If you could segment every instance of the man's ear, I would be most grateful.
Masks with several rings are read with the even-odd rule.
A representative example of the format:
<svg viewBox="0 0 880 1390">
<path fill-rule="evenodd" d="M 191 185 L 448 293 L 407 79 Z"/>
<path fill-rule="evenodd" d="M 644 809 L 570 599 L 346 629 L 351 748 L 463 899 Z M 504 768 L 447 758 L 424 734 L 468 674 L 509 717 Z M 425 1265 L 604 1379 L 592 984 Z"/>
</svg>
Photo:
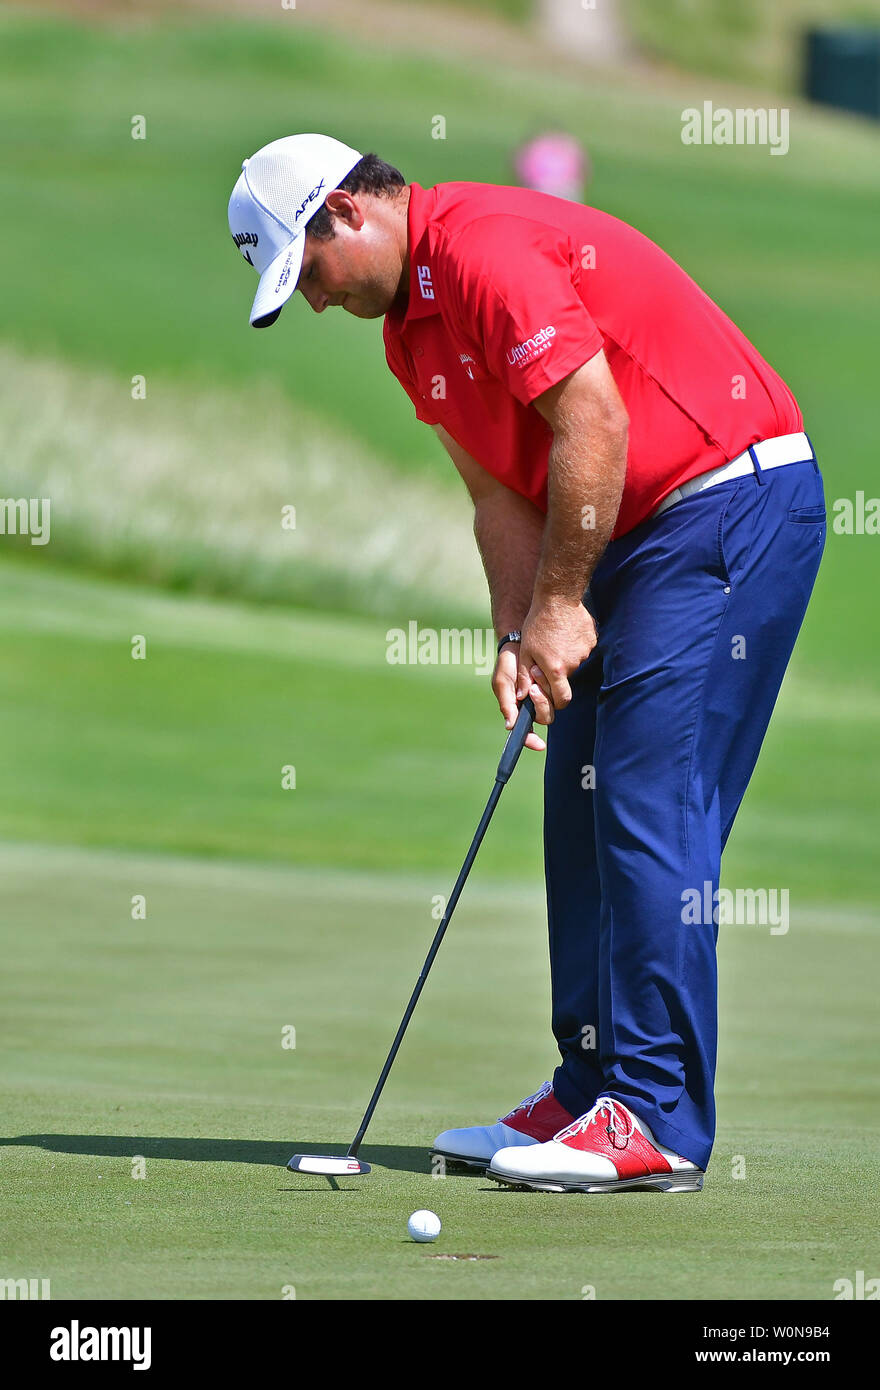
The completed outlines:
<svg viewBox="0 0 880 1390">
<path fill-rule="evenodd" d="M 324 200 L 324 204 L 335 217 L 345 225 L 356 231 L 362 227 L 364 222 L 364 216 L 355 198 L 347 192 L 338 189 L 330 192 Z"/>
</svg>

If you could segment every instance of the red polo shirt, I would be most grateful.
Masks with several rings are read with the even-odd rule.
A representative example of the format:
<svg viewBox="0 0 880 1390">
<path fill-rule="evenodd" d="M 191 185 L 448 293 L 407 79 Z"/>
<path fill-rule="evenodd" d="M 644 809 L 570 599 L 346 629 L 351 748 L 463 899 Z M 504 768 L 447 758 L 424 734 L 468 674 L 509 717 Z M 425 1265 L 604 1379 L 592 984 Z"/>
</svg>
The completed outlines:
<svg viewBox="0 0 880 1390">
<path fill-rule="evenodd" d="M 441 425 L 488 472 L 546 512 L 550 428 L 534 405 L 535 399 L 603 349 L 630 419 L 626 482 L 614 535 L 622 535 L 643 520 L 676 485 L 737 456 L 753 442 L 803 429 L 801 413 L 790 390 L 728 317 L 665 252 L 629 225 L 596 209 L 521 188 L 451 182 L 427 190 L 413 183 L 408 216 L 410 283 L 406 312 L 385 315 L 384 336 L 388 364 L 411 398 L 420 420 Z"/>
</svg>

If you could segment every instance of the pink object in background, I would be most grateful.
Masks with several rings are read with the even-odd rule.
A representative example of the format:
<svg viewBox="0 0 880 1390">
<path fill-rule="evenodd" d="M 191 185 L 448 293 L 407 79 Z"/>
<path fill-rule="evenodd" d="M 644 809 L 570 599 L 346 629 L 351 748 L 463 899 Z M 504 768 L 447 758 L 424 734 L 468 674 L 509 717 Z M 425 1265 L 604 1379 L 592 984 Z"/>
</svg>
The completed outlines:
<svg viewBox="0 0 880 1390">
<path fill-rule="evenodd" d="M 575 201 L 582 201 L 589 172 L 589 162 L 577 139 L 564 133 L 547 132 L 530 139 L 515 153 L 514 164 L 516 176 L 521 186 Z"/>
</svg>

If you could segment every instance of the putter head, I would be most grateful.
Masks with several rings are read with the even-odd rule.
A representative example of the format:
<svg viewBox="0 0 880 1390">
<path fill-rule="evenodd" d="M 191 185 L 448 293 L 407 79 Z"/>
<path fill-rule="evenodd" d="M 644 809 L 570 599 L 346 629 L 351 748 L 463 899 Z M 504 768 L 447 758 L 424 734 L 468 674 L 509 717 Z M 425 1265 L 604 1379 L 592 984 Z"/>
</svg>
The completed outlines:
<svg viewBox="0 0 880 1390">
<path fill-rule="evenodd" d="M 349 1156 L 334 1156 L 302 1154 L 296 1154 L 287 1162 L 287 1167 L 290 1171 L 332 1177 L 343 1177 L 369 1174 L 371 1170 L 370 1164 Z"/>
</svg>

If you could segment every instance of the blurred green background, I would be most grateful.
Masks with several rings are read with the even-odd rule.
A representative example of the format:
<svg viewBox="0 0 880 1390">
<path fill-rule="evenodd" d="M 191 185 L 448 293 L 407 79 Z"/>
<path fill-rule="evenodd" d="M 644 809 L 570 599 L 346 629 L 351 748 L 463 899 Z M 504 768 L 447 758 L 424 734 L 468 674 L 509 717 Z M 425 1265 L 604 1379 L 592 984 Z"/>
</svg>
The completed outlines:
<svg viewBox="0 0 880 1390">
<path fill-rule="evenodd" d="M 510 182 L 514 147 L 540 127 L 564 128 L 584 142 L 594 168 L 587 198 L 657 239 L 732 316 L 795 390 L 825 473 L 828 501 L 875 487 L 880 128 L 797 99 L 798 34 L 818 6 L 671 2 L 624 6 L 630 56 L 589 67 L 542 44 L 525 0 L 470 8 L 328 4 L 283 10 L 95 5 L 77 20 L 51 7 L 1 10 L 0 340 L 3 495 L 52 498 L 52 543 L 1 538 L 0 829 L 18 885 L 4 922 L 16 1045 L 5 1112 L 26 1136 L 72 1126 L 111 1135 L 113 1110 L 137 1108 L 171 1133 L 253 1134 L 290 1134 L 288 1106 L 304 1107 L 317 1137 L 343 1139 L 379 1061 L 432 927 L 431 897 L 448 892 L 487 791 L 502 734 L 486 680 L 454 668 L 388 666 L 385 631 L 408 623 L 487 626 L 488 610 L 463 487 L 384 365 L 379 326 L 292 305 L 272 333 L 251 333 L 246 318 L 255 284 L 229 242 L 225 206 L 242 158 L 278 134 L 318 129 L 383 155 L 424 186 L 450 178 Z M 829 534 L 825 563 L 778 711 L 725 860 L 726 883 L 790 887 L 793 931 L 769 944 L 743 931 L 723 942 L 721 1113 L 725 1151 L 752 1153 L 773 1106 L 776 1230 L 803 1230 L 780 1286 L 767 1248 L 755 1246 L 740 1273 L 767 1297 L 811 1296 L 807 1251 L 822 1202 L 805 1225 L 786 1144 L 800 1125 L 821 1195 L 826 1135 L 848 1125 L 854 1175 L 863 1159 L 864 1106 L 876 1096 L 869 975 L 875 929 L 878 754 L 877 538 Z M 442 1123 L 503 1110 L 549 1071 L 540 851 L 540 758 L 528 757 L 510 787 L 475 872 L 475 893 L 498 894 L 509 929 L 451 943 L 448 986 L 430 994 L 389 1093 L 385 1142 L 425 1143 Z M 102 1211 L 90 1186 L 101 1148 L 67 1138 L 66 1200 L 84 1225 L 35 1233 L 32 1181 L 52 1183 L 45 1145 L 9 1150 L 27 1178 L 14 1231 L 24 1264 L 48 1260 L 62 1288 L 105 1296 L 113 1282 L 91 1255 Z M 265 1013 L 280 1027 L 287 978 L 326 1054 L 346 1031 L 337 995 L 359 981 L 357 1057 L 319 1064 L 244 1044 L 250 1081 L 228 1072 L 238 1026 L 193 1067 L 185 1004 L 209 1031 L 227 1014 L 233 980 L 248 977 L 233 1013 L 246 1037 Z M 791 151 L 681 144 L 681 111 L 704 102 L 791 105 Z M 733 1296 L 728 1277 L 744 1189 L 718 1181 L 718 1220 L 729 1235 L 710 1256 L 682 1216 L 671 1217 L 682 1256 L 668 1294 Z M 213 1187 L 203 1178 L 190 1222 L 172 1220 L 168 1292 L 147 1272 L 155 1229 L 144 1212 L 122 1296 L 213 1296 L 209 1264 L 188 1284 L 185 1265 Z M 562 1215 L 533 1217 L 516 1280 L 469 1284 L 467 1296 L 563 1296 L 529 1273 L 529 1253 L 566 1244 Z M 188 898 L 152 925 L 128 921 L 128 898 L 149 878 L 173 901 L 176 861 L 189 862 Z M 389 1263 L 379 1287 L 361 1250 L 359 1296 L 453 1297 Z M 856 1178 L 843 1197 L 849 1244 L 830 1230 L 821 1273 L 855 1267 Z M 649 1296 L 659 1272 L 644 1251 L 635 1290 L 612 1254 L 614 1223 L 597 1249 L 623 1297 Z M 432 1202 L 394 1160 L 385 1211 Z M 492 1226 L 471 1182 L 454 1209 L 479 1241 Z M 188 982 L 169 1018 L 152 1010 L 181 968 Z M 235 1297 L 274 1297 L 245 1261 Z M 348 1296 L 330 1260 L 311 1296 Z M 159 1159 L 169 1203 L 179 1201 L 177 1154 Z M 224 874 L 239 863 L 243 886 L 223 918 Z M 126 1067 L 111 1066 L 131 1025 L 139 1037 Z M 147 932 L 140 952 L 118 951 L 118 933 Z M 281 506 L 296 505 L 296 531 L 280 528 Z M 131 660 L 133 635 L 147 637 L 147 660 Z M 281 790 L 285 764 L 296 765 L 296 791 Z M 96 967 L 76 974 L 77 942 Z M 146 118 L 146 140 L 131 139 L 133 117 Z M 431 138 L 434 115 L 446 117 L 446 139 Z M 133 377 L 145 377 L 146 399 L 132 399 Z M 402 893 L 414 914 L 385 910 Z M 234 1167 L 226 1201 L 245 1184 Z M 223 971 L 210 967 L 220 931 Z M 246 906 L 272 897 L 267 917 Z"/>
</svg>

